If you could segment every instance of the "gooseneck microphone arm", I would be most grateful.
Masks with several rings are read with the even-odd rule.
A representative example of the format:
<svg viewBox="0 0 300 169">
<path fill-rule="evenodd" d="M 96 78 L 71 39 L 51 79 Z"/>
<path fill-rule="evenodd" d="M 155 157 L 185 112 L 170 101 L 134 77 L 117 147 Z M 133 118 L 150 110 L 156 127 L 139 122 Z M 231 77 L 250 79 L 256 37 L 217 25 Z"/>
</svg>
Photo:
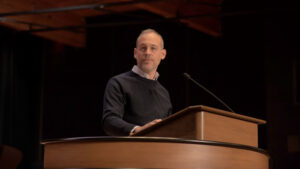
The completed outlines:
<svg viewBox="0 0 300 169">
<path fill-rule="evenodd" d="M 219 98 L 214 94 L 207 89 L 202 85 L 197 82 L 197 81 L 192 78 L 191 77 L 188 73 L 183 73 L 184 77 L 185 77 L 189 80 L 190 80 L 195 83 L 195 84 L 201 88 L 205 91 L 209 93 L 211 95 L 221 103 L 228 109 L 232 112 L 234 112 L 230 107 Z"/>
</svg>

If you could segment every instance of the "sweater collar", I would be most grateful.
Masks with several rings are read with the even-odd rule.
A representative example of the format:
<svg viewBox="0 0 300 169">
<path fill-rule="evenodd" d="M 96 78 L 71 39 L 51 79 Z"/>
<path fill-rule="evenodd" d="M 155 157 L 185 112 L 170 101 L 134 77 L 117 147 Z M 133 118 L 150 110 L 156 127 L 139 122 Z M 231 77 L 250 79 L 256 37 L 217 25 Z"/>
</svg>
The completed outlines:
<svg viewBox="0 0 300 169">
<path fill-rule="evenodd" d="M 159 74 L 157 71 L 155 74 L 154 79 L 151 79 L 149 75 L 141 70 L 137 65 L 134 65 L 132 69 L 133 72 L 144 78 L 152 80 L 157 80 L 159 76 Z"/>
</svg>

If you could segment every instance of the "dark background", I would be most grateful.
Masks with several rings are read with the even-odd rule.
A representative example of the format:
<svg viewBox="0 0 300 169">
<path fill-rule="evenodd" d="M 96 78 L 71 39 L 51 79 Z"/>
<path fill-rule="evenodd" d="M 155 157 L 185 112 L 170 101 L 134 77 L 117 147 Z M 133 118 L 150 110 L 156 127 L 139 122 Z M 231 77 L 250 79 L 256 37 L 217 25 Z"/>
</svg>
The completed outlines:
<svg viewBox="0 0 300 169">
<path fill-rule="evenodd" d="M 2 27 L 0 27 L 0 93 L 0 143 L 17 147 L 23 152 L 24 157 L 20 168 L 42 168 L 42 146 L 38 143 L 42 140 L 70 137 L 91 136 L 104 136 L 100 123 L 102 107 L 102 99 L 105 86 L 111 76 L 130 70 L 135 63 L 133 56 L 133 50 L 136 38 L 142 29 L 152 28 L 161 33 L 164 38 L 167 51 L 167 57 L 161 64 L 159 68 L 160 77 L 159 81 L 169 90 L 175 112 L 188 106 L 201 104 L 219 108 L 227 109 L 211 96 L 183 77 L 182 73 L 186 72 L 226 102 L 232 109 L 241 114 L 266 120 L 267 124 L 259 128 L 259 147 L 267 150 L 271 157 L 271 163 L 270 168 L 281 169 L 293 169 L 300 168 L 299 159 L 300 154 L 299 99 L 299 68 L 299 38 L 298 13 L 299 8 L 290 1 L 239 2 L 233 1 L 224 1 L 223 8 L 223 13 L 241 10 L 255 10 L 255 13 L 222 17 L 222 28 L 223 36 L 216 38 L 194 30 L 181 23 L 166 21 L 158 23 L 130 25 L 118 25 L 110 27 L 93 28 L 87 29 L 87 48 L 74 48 Z M 111 16 L 87 18 L 87 23 L 95 23 L 140 20 L 134 17 L 111 15 Z M 130 14 L 155 18 L 160 17 L 144 11 L 137 11 Z"/>
</svg>

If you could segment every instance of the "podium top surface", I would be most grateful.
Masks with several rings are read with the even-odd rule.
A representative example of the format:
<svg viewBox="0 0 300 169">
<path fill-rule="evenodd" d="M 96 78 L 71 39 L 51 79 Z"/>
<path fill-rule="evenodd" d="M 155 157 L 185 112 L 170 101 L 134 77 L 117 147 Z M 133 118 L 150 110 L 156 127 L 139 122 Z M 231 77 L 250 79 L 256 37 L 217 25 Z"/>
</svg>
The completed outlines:
<svg viewBox="0 0 300 169">
<path fill-rule="evenodd" d="M 266 121 L 264 120 L 259 119 L 243 115 L 232 112 L 227 111 L 211 107 L 203 105 L 196 105 L 194 106 L 190 106 L 172 115 L 165 119 L 165 120 L 169 119 L 176 118 L 175 116 L 179 116 L 183 115 L 187 113 L 194 112 L 200 112 L 202 111 L 211 113 L 216 114 L 233 118 L 242 120 L 247 121 L 258 124 L 266 124 Z"/>
<path fill-rule="evenodd" d="M 234 148 L 248 150 L 257 152 L 262 153 L 268 156 L 270 155 L 263 149 L 251 146 L 239 144 L 211 141 L 197 140 L 193 140 L 177 138 L 167 137 L 147 137 L 133 136 L 135 137 L 129 136 L 121 137 L 101 136 L 91 136 L 89 137 L 78 137 L 66 138 L 56 139 L 44 140 L 40 143 L 43 145 L 60 144 L 74 143 L 95 142 L 157 142 L 172 143 L 193 144 L 205 145 L 214 146 L 218 146 Z"/>
</svg>

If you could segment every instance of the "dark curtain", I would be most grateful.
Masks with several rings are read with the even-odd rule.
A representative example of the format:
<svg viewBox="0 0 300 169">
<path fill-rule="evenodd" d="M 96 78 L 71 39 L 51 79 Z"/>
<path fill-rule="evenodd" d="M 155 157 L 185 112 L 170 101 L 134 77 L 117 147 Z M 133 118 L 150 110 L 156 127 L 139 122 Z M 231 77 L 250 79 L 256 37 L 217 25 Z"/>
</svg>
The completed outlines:
<svg viewBox="0 0 300 169">
<path fill-rule="evenodd" d="M 0 109 L 0 145 L 9 145 L 17 148 L 23 152 L 23 158 L 19 168 L 41 168 L 40 157 L 41 151 L 39 142 L 40 134 L 40 110 L 41 82 L 42 44 L 43 46 L 42 40 L 27 34 L 21 34 L 5 28 L 0 28 Z"/>
</svg>

